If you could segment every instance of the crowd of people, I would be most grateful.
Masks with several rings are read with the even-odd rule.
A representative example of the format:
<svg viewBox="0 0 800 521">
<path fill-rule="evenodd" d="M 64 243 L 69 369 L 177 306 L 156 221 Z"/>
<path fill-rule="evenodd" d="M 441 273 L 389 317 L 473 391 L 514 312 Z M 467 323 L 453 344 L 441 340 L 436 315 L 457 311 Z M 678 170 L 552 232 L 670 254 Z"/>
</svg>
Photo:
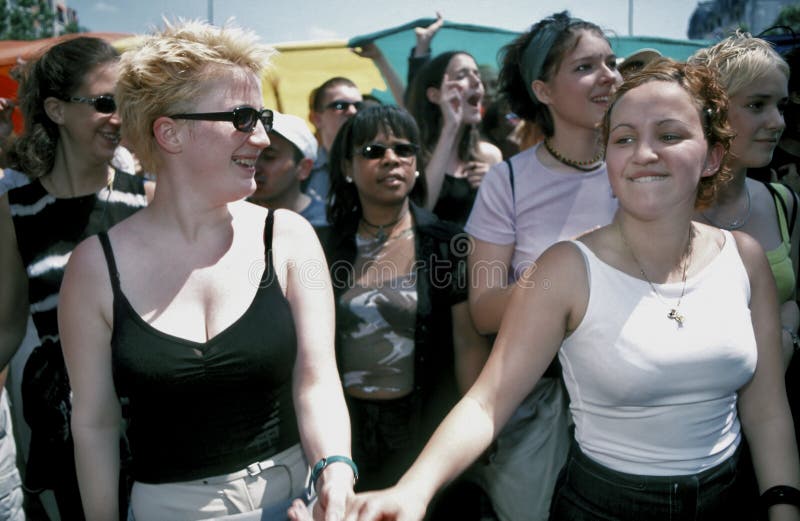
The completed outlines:
<svg viewBox="0 0 800 521">
<path fill-rule="evenodd" d="M 800 99 L 793 54 L 782 56 L 765 41 L 740 31 L 678 63 L 652 49 L 618 58 L 601 26 L 561 12 L 543 18 L 502 48 L 495 72 L 463 50 L 432 53 L 443 18 L 417 30 L 405 87 L 374 44 L 356 50 L 382 70 L 397 104 L 382 104 L 345 77 L 330 77 L 309 93 L 309 114 L 284 114 L 263 105 L 262 75 L 273 53 L 247 28 L 194 21 L 168 22 L 123 54 L 100 38 L 66 38 L 20 66 L 17 99 L 0 101 L 0 388 L 0 520 L 218 520 L 367 521 L 800 520 L 800 460 L 798 456 L 800 312 L 795 145 Z M 9 114 L 18 107 L 25 121 L 22 133 L 13 136 Z"/>
</svg>

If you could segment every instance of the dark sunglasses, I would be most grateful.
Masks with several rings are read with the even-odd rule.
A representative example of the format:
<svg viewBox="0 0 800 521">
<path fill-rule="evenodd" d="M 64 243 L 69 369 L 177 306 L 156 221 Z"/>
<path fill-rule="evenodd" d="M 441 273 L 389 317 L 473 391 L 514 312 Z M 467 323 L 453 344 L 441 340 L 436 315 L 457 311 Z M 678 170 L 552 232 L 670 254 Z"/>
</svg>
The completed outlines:
<svg viewBox="0 0 800 521">
<path fill-rule="evenodd" d="M 418 146 L 412 143 L 397 143 L 391 146 L 379 144 L 372 144 L 364 146 L 360 151 L 360 153 L 364 158 L 371 159 L 378 159 L 383 158 L 387 149 L 392 149 L 396 156 L 403 158 L 408 158 L 413 157 L 417 154 Z"/>
<path fill-rule="evenodd" d="M 252 133 L 260 119 L 267 133 L 272 130 L 273 120 L 273 114 L 272 110 L 266 109 L 258 110 L 251 107 L 244 106 L 235 108 L 229 112 L 196 113 L 184 114 L 177 114 L 168 117 L 175 119 L 196 120 L 213 121 L 230 121 L 237 130 L 246 133 Z"/>
<path fill-rule="evenodd" d="M 113 96 L 107 95 L 103 95 L 92 98 L 80 97 L 74 96 L 69 98 L 69 102 L 83 103 L 92 105 L 97 112 L 105 114 L 110 114 L 116 111 L 117 107 Z"/>
<path fill-rule="evenodd" d="M 363 102 L 359 101 L 353 102 L 338 100 L 329 103 L 324 107 L 327 109 L 332 109 L 338 111 L 343 111 L 348 110 L 351 105 L 358 111 L 363 108 Z"/>
</svg>

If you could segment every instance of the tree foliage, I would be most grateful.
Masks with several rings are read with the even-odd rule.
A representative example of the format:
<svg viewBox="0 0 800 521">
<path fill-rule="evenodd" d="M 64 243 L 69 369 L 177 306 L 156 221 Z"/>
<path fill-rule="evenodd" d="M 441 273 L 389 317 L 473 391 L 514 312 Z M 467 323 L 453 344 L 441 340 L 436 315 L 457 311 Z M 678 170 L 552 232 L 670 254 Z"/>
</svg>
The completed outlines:
<svg viewBox="0 0 800 521">
<path fill-rule="evenodd" d="M 30 40 L 54 36 L 54 23 L 55 17 L 46 0 L 16 0 L 12 3 L 7 0 L 0 0 L 0 40 Z"/>
<path fill-rule="evenodd" d="M 796 33 L 800 33 L 800 5 L 796 4 L 784 6 L 781 10 L 773 25 L 787 26 L 793 29 Z"/>
</svg>

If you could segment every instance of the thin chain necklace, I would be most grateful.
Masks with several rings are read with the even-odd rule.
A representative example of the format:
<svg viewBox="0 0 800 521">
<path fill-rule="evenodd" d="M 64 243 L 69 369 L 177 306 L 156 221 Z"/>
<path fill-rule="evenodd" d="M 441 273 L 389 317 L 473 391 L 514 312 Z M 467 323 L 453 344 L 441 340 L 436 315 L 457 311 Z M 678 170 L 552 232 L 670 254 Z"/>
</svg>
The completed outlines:
<svg viewBox="0 0 800 521">
<path fill-rule="evenodd" d="M 544 145 L 547 151 L 557 160 L 563 164 L 585 172 L 590 172 L 599 168 L 604 155 L 604 150 L 601 148 L 599 152 L 591 159 L 587 161 L 579 161 L 567 158 L 561 154 L 553 147 L 548 138 L 544 138 Z"/>
<path fill-rule="evenodd" d="M 389 235 L 392 231 L 393 227 L 399 223 L 405 216 L 408 210 L 408 206 L 406 205 L 396 219 L 386 224 L 377 225 L 370 222 L 362 214 L 361 219 L 364 225 L 378 230 L 375 232 L 367 231 L 376 238 L 375 239 L 381 243 L 385 242 L 389 236 L 384 229 L 389 229 Z"/>
<path fill-rule="evenodd" d="M 694 236 L 694 228 L 690 223 L 689 235 L 684 253 L 684 260 L 682 274 L 682 288 L 681 293 L 675 306 L 671 307 L 661 296 L 652 282 L 647 275 L 637 257 L 628 243 L 622 230 L 621 223 L 617 222 L 617 227 L 623 243 L 638 267 L 641 275 L 645 279 L 660 302 L 670 309 L 667 315 L 668 319 L 675 320 L 679 327 L 682 327 L 685 319 L 684 315 L 679 313 L 679 308 L 686 289 L 687 272 L 687 268 L 691 261 L 692 249 L 692 240 Z"/>
<path fill-rule="evenodd" d="M 742 228 L 748 221 L 751 215 L 752 206 L 751 203 L 751 197 L 749 187 L 745 183 L 746 203 L 746 207 L 743 217 L 735 219 L 726 224 L 717 223 L 708 216 L 705 212 L 701 212 L 701 214 L 709 223 L 718 228 L 729 230 L 736 230 Z"/>
</svg>

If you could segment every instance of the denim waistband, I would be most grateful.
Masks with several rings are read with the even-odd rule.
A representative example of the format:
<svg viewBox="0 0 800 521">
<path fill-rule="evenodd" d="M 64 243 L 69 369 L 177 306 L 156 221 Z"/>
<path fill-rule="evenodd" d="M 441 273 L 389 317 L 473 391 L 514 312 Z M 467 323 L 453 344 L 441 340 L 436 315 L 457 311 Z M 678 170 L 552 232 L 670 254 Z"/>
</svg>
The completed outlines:
<svg viewBox="0 0 800 521">
<path fill-rule="evenodd" d="M 663 476 L 629 474 L 611 469 L 591 459 L 573 442 L 569 458 L 559 478 L 551 507 L 551 519 L 638 521 L 645 519 L 649 521 L 714 521 L 740 518 L 737 514 L 742 503 L 738 488 L 736 467 L 740 453 L 739 449 L 729 458 L 720 464 L 696 474 Z"/>
<path fill-rule="evenodd" d="M 721 463 L 698 473 L 685 475 L 646 475 L 630 474 L 615 470 L 597 462 L 586 455 L 580 448 L 574 439 L 570 451 L 570 456 L 579 464 L 597 475 L 606 477 L 618 484 L 641 489 L 667 487 L 677 484 L 682 485 L 688 484 L 701 486 L 708 485 L 721 480 L 728 481 L 735 475 L 737 465 L 741 450 L 741 444 L 736 450 L 733 455 Z"/>
</svg>

